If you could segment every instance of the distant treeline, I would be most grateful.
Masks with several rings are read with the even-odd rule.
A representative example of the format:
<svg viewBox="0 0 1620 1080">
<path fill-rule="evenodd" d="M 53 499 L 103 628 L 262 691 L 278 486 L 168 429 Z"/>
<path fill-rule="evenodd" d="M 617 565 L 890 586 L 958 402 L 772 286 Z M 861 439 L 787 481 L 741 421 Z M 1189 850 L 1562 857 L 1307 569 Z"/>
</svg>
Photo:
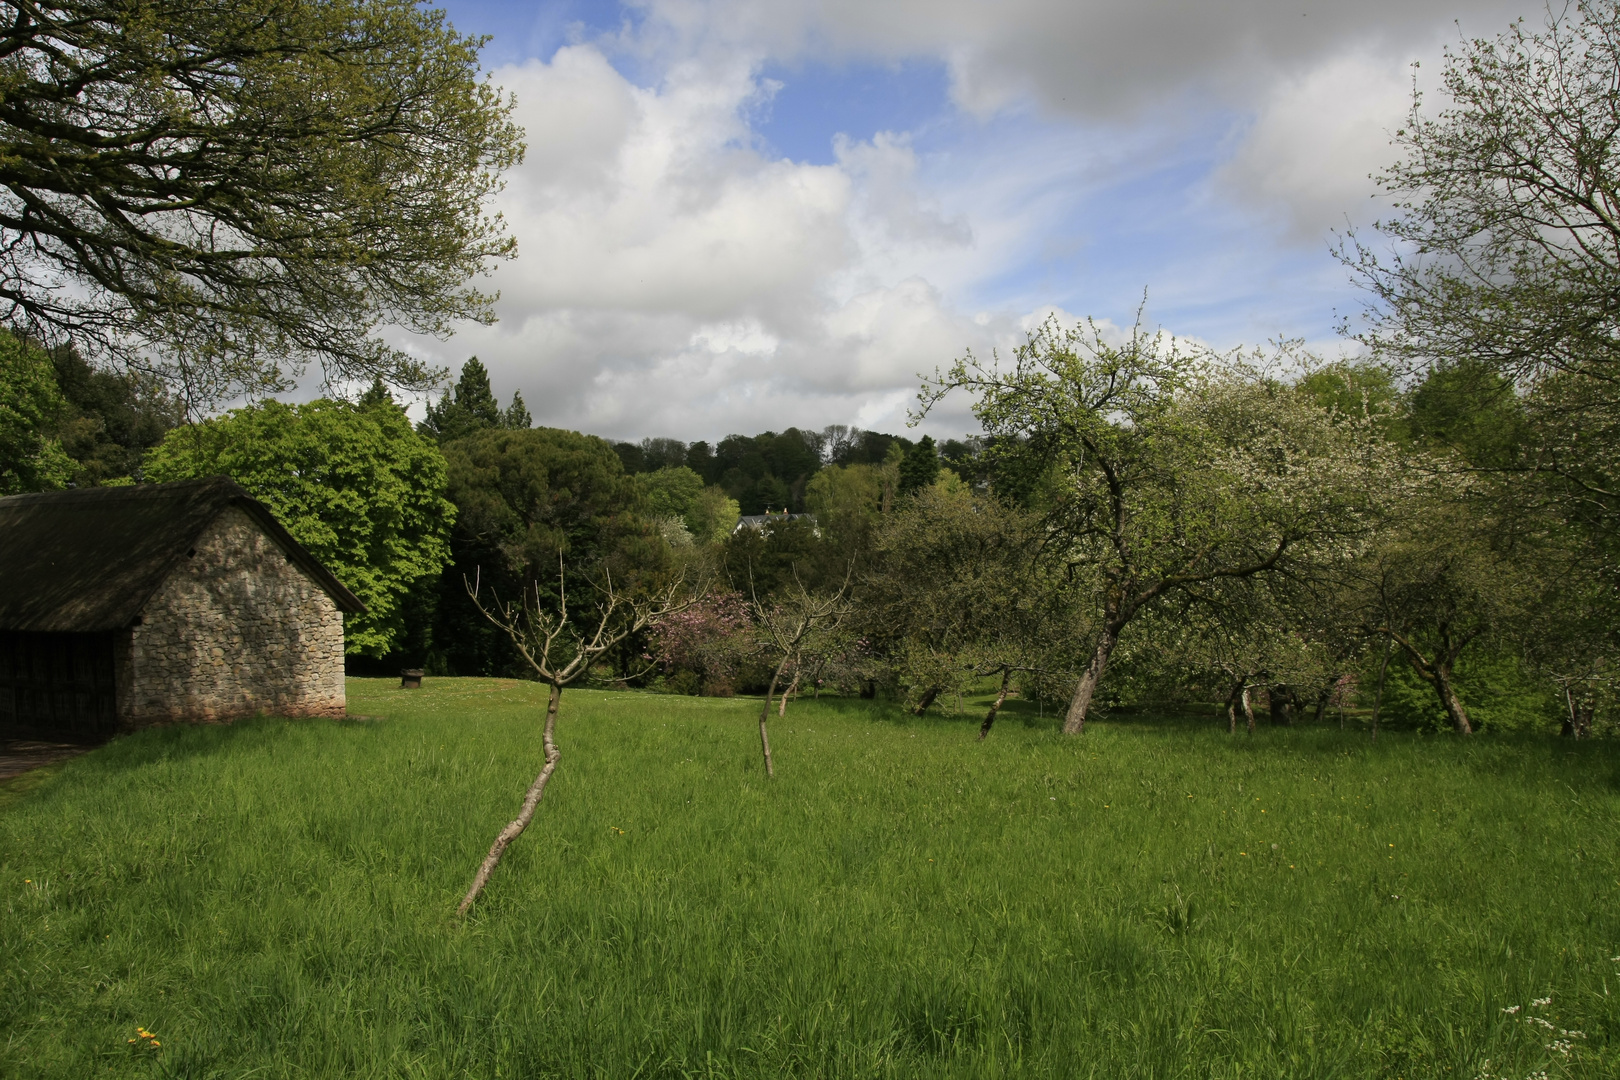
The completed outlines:
<svg viewBox="0 0 1620 1080">
<path fill-rule="evenodd" d="M 629 474 L 655 473 L 662 469 L 684 467 L 692 470 L 708 485 L 716 485 L 738 503 L 742 514 L 755 515 L 771 511 L 805 512 L 806 485 L 823 466 L 882 465 L 913 450 L 918 443 L 905 437 L 833 424 L 817 432 L 791 427 L 780 433 L 768 431 L 754 436 L 730 434 L 713 446 L 705 440 L 688 444 L 674 438 L 652 437 L 636 442 L 618 442 L 614 448 Z M 937 447 L 939 460 L 965 478 L 977 475 L 981 444 L 977 439 L 949 440 Z"/>
</svg>

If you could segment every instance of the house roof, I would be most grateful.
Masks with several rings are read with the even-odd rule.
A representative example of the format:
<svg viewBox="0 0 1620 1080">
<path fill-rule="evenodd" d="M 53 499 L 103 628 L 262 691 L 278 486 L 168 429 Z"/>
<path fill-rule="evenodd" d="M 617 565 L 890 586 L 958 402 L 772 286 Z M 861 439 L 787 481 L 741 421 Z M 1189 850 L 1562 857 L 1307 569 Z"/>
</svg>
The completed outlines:
<svg viewBox="0 0 1620 1080">
<path fill-rule="evenodd" d="M 127 627 L 209 525 L 225 510 L 235 507 L 247 513 L 274 540 L 288 558 L 318 583 L 344 612 L 363 612 L 365 606 L 279 524 L 269 510 L 229 477 L 221 476 L 169 483 L 77 489 L 0 498 L 0 631 L 97 632 Z"/>
<path fill-rule="evenodd" d="M 785 512 L 779 513 L 768 513 L 761 515 L 747 515 L 739 517 L 737 525 L 733 528 L 733 532 L 746 528 L 759 530 L 770 524 L 788 521 L 808 519 L 814 522 L 814 515 L 807 513 L 790 514 Z"/>
</svg>

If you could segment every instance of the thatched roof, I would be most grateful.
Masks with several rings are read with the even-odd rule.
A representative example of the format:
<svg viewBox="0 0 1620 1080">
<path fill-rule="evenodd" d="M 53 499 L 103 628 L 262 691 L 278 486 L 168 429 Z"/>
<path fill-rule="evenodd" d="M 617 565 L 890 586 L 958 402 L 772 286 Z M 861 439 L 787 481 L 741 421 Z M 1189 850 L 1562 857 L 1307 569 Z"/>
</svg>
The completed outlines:
<svg viewBox="0 0 1620 1080">
<path fill-rule="evenodd" d="M 343 612 L 361 612 L 365 606 L 279 524 L 268 509 L 227 476 L 169 483 L 82 489 L 0 497 L 0 631 L 97 632 L 127 627 L 219 513 L 235 506 L 254 519 L 290 559 L 322 587 Z"/>
</svg>

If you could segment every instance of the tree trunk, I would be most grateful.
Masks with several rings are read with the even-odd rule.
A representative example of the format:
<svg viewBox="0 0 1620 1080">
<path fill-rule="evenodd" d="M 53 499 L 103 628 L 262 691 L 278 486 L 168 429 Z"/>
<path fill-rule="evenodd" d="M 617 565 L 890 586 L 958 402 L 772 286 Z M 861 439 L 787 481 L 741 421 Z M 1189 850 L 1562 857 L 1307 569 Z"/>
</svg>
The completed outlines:
<svg viewBox="0 0 1620 1080">
<path fill-rule="evenodd" d="M 1119 629 L 1109 626 L 1104 629 L 1096 647 L 1093 657 L 1077 686 L 1066 715 L 1063 730 L 1065 734 L 1083 734 L 1085 720 L 1090 704 L 1119 636 Z"/>
<path fill-rule="evenodd" d="M 934 686 L 925 691 L 919 703 L 913 711 L 916 716 L 922 716 L 937 697 L 940 691 L 940 687 Z"/>
<path fill-rule="evenodd" d="M 1235 735 L 1237 728 L 1237 723 L 1236 719 L 1241 699 L 1246 688 L 1246 680 L 1239 679 L 1235 681 L 1226 703 L 1226 711 L 1228 722 L 1229 734 Z"/>
<path fill-rule="evenodd" d="M 1468 735 L 1473 733 L 1470 719 L 1451 682 L 1450 664 L 1435 664 L 1431 680 L 1436 690 L 1457 734 Z"/>
<path fill-rule="evenodd" d="M 1293 721 L 1294 701 L 1293 688 L 1286 684 L 1277 684 L 1269 689 L 1269 706 L 1268 711 L 1271 724 L 1275 726 L 1291 726 Z"/>
<path fill-rule="evenodd" d="M 1560 736 L 1578 737 L 1577 730 L 1577 713 L 1569 687 L 1566 685 L 1565 690 L 1568 713 L 1561 726 Z"/>
<path fill-rule="evenodd" d="M 546 787 L 560 760 L 560 753 L 554 741 L 555 728 L 560 702 L 561 686 L 552 682 L 543 732 L 544 765 L 526 794 L 518 817 L 501 830 L 478 871 L 470 888 L 458 907 L 458 916 L 464 916 L 481 892 L 509 844 L 527 828 L 542 798 Z"/>
<path fill-rule="evenodd" d="M 1338 676 L 1336 675 L 1331 677 L 1319 694 L 1315 710 L 1314 722 L 1319 725 L 1323 722 L 1326 710 L 1337 684 Z"/>
<path fill-rule="evenodd" d="M 1011 668 L 1004 668 L 1003 676 L 998 694 L 982 724 L 977 740 L 982 741 L 987 737 L 998 714 L 1009 692 Z"/>
<path fill-rule="evenodd" d="M 1246 721 L 1247 733 L 1252 736 L 1257 728 L 1249 690 L 1249 686 L 1245 683 L 1241 692 L 1241 705 Z"/>
<path fill-rule="evenodd" d="M 775 698 L 776 691 L 780 678 L 787 663 L 785 656 L 774 672 L 762 705 L 759 721 L 759 728 L 764 766 L 768 778 L 774 778 L 774 769 L 771 750 L 768 737 L 767 723 L 771 705 Z"/>
<path fill-rule="evenodd" d="M 796 691 L 800 681 L 801 672 L 796 670 L 793 678 L 788 688 L 784 691 L 780 700 L 779 713 L 779 717 L 785 717 L 786 706 L 788 698 Z"/>
<path fill-rule="evenodd" d="M 875 699 L 876 695 L 876 689 L 875 680 L 871 679 L 863 679 L 860 683 L 860 688 L 859 695 L 861 699 Z"/>
<path fill-rule="evenodd" d="M 1391 639 L 1386 635 L 1385 640 L 1385 647 L 1380 668 L 1373 709 L 1371 741 L 1375 741 L 1378 733 L 1382 696 L 1384 691 L 1392 644 Z"/>
</svg>

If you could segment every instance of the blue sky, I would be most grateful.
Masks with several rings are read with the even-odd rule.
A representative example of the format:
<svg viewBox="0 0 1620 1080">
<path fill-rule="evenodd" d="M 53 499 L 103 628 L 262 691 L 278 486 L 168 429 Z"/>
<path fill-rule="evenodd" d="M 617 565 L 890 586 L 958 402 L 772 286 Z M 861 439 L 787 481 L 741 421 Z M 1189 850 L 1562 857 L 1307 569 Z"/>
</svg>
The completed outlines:
<svg viewBox="0 0 1620 1080">
<path fill-rule="evenodd" d="M 499 201 L 520 253 L 494 273 L 501 323 L 411 345 L 450 369 L 475 352 L 490 366 L 499 394 L 521 390 L 539 420 L 619 438 L 659 435 L 709 439 L 733 431 L 845 423 L 899 430 L 920 373 L 962 354 L 1010 348 L 1040 318 L 1089 316 L 1127 327 L 1146 291 L 1148 324 L 1220 349 L 1300 337 L 1327 354 L 1346 348 L 1333 327 L 1362 301 L 1328 248 L 1334 229 L 1367 225 L 1379 209 L 1367 174 L 1389 160 L 1388 132 L 1403 118 L 1414 59 L 1433 69 L 1456 32 L 1495 33 L 1518 11 L 1501 3 L 1371 0 L 1352 9 L 1270 0 L 1168 3 L 921 0 L 643 0 L 640 4 L 458 0 L 445 6 L 459 31 L 492 36 L 483 58 L 492 78 L 516 95 L 531 151 Z M 945 436 L 972 428 L 966 401 L 951 403 L 925 427 Z"/>
</svg>

